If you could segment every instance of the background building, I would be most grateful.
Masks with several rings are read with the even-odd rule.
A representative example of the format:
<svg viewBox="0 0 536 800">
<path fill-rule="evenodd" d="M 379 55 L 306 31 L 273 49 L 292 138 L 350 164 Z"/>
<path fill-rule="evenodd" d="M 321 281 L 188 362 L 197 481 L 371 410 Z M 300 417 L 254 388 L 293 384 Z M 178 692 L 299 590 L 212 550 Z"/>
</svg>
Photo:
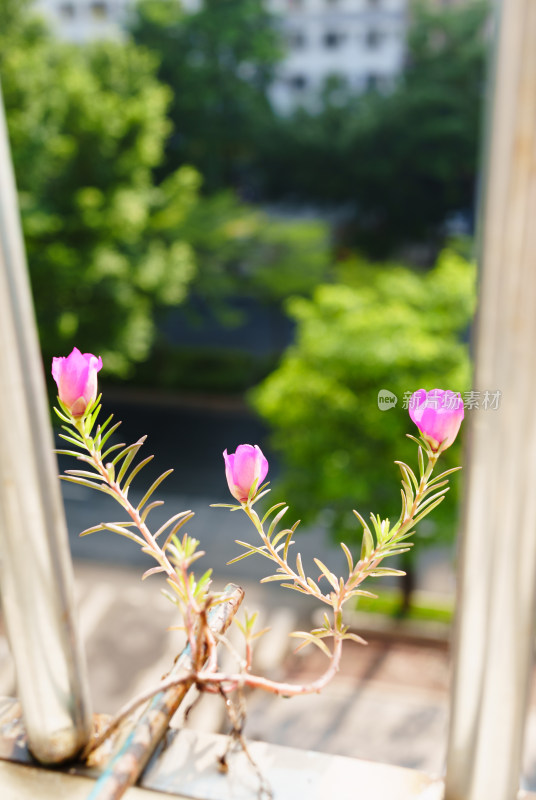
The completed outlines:
<svg viewBox="0 0 536 800">
<path fill-rule="evenodd" d="M 75 42 L 82 42 L 105 36 L 120 36 L 129 9 L 133 4 L 133 0 L 35 0 L 36 7 L 44 12 L 50 19 L 57 34 L 66 39 Z"/>
<path fill-rule="evenodd" d="M 278 75 L 271 94 L 275 106 L 283 112 L 298 104 L 314 102 L 314 98 L 328 77 L 339 76 L 353 89 L 364 90 L 371 88 L 387 89 L 402 67 L 404 56 L 407 0 L 267 0 L 268 7 L 278 16 L 288 47 L 287 55 L 281 63 Z M 74 42 L 81 42 L 103 36 L 120 36 L 133 0 L 36 0 L 36 5 L 49 16 L 58 34 Z M 198 0 L 185 0 L 185 6 L 193 8 L 198 5 Z"/>
<path fill-rule="evenodd" d="M 326 79 L 331 76 L 340 76 L 354 89 L 387 88 L 402 68 L 405 44 L 406 14 L 406 0 L 271 0 L 270 8 L 279 14 L 289 47 L 286 59 L 282 62 L 277 82 L 274 86 L 272 94 L 274 102 L 280 110 L 284 110 L 308 99 L 321 89 Z"/>
</svg>

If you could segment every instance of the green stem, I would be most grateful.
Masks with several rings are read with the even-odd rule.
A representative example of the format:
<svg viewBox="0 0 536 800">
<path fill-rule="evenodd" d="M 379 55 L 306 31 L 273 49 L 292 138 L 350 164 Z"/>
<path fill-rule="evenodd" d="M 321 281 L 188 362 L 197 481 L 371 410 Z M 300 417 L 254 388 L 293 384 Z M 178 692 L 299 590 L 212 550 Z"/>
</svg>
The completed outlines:
<svg viewBox="0 0 536 800">
<path fill-rule="evenodd" d="M 132 505 L 116 480 L 112 479 L 102 460 L 101 454 L 92 437 L 88 436 L 85 429 L 85 418 L 73 418 L 72 423 L 80 435 L 98 473 L 102 476 L 120 504 L 126 511 L 140 532 L 151 551 L 153 556 L 160 566 L 162 566 L 170 579 L 179 586 L 179 581 L 175 570 L 164 552 L 157 543 L 146 524 L 142 520 L 138 510 Z"/>
<path fill-rule="evenodd" d="M 276 551 L 267 535 L 265 533 L 261 522 L 256 512 L 250 507 L 249 503 L 242 504 L 245 512 L 256 528 L 273 561 L 298 585 L 309 595 L 318 599 L 332 607 L 333 605 L 331 597 L 321 593 L 317 594 L 312 591 L 307 581 L 300 577 Z"/>
<path fill-rule="evenodd" d="M 420 503 L 427 488 L 429 480 L 438 460 L 440 454 L 427 451 L 428 463 L 422 476 L 410 511 L 406 510 L 405 519 L 401 519 L 393 534 L 388 540 L 377 545 L 368 558 L 358 563 L 346 582 L 344 595 L 354 590 L 361 584 L 370 573 L 374 571 L 388 554 L 381 551 L 387 542 L 390 546 L 400 537 L 406 534 L 412 528 L 414 519 L 418 512 Z M 341 605 L 346 601 L 343 599 Z"/>
<path fill-rule="evenodd" d="M 428 455 L 428 463 L 425 471 L 421 478 L 410 513 L 406 512 L 406 517 L 402 522 L 396 533 L 395 537 L 405 533 L 411 528 L 414 518 L 417 514 L 423 495 L 427 488 L 429 480 L 438 460 L 440 454 L 431 452 Z"/>
</svg>

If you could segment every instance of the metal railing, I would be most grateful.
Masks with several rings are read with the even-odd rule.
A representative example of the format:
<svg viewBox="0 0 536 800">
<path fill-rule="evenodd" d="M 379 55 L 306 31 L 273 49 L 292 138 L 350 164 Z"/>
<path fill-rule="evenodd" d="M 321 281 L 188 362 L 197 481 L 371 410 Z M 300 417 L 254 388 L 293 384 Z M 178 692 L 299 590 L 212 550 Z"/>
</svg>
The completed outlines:
<svg viewBox="0 0 536 800">
<path fill-rule="evenodd" d="M 480 281 L 474 389 L 502 391 L 500 412 L 473 413 L 465 479 L 464 533 L 458 576 L 458 593 L 454 669 L 446 785 L 446 800 L 511 800 L 517 794 L 535 633 L 536 569 L 536 3 L 532 0 L 503 0 L 498 21 L 492 79 L 492 101 L 488 109 L 485 182 L 481 207 Z"/>
<path fill-rule="evenodd" d="M 90 718 L 84 660 L 81 656 L 73 619 L 72 570 L 63 508 L 53 450 L 54 446 L 36 327 L 27 273 L 15 185 L 9 150 L 2 97 L 0 93 L 0 581 L 6 626 L 16 670 L 18 690 L 23 707 L 29 741 L 33 754 L 44 763 L 62 761 L 78 752 L 90 733 Z"/>
</svg>

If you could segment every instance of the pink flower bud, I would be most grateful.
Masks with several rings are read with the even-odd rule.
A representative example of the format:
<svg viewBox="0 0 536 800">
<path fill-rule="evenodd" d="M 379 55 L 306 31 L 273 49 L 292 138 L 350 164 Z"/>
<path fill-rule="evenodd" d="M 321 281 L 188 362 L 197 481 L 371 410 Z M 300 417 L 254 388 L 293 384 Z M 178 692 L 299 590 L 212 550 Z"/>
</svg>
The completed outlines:
<svg viewBox="0 0 536 800">
<path fill-rule="evenodd" d="M 241 503 L 247 502 L 250 490 L 254 482 L 257 481 L 256 490 L 259 489 L 268 471 L 268 462 L 257 445 L 244 444 L 238 446 L 235 453 L 228 455 L 226 449 L 223 454 L 225 462 L 226 477 L 231 494 Z"/>
<path fill-rule="evenodd" d="M 88 408 L 94 401 L 97 395 L 97 372 L 102 368 L 102 359 L 89 353 L 83 354 L 75 347 L 68 357 L 54 357 L 52 364 L 52 375 L 57 384 L 59 398 L 75 417 L 83 416 Z"/>
<path fill-rule="evenodd" d="M 434 389 L 428 392 L 424 389 L 420 389 L 412 395 L 409 404 L 409 415 L 434 452 L 445 450 L 454 442 L 464 416 L 463 400 L 460 394 L 449 390 Z"/>
</svg>

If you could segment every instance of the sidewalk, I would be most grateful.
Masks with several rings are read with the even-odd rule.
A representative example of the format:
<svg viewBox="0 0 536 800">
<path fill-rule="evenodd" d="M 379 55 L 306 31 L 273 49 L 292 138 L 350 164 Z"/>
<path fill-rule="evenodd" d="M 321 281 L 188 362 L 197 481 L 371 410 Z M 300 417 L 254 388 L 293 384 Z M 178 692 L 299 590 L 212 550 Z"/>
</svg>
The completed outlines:
<svg viewBox="0 0 536 800">
<path fill-rule="evenodd" d="M 248 697 L 247 738 L 416 768 L 432 774 L 442 774 L 446 742 L 449 674 L 447 647 L 436 644 L 424 645 L 372 636 L 367 647 L 348 642 L 339 675 L 320 695 L 283 699 L 257 692 Z M 111 713 L 141 689 L 149 687 L 167 671 L 181 646 L 180 634 L 165 630 L 177 622 L 173 605 L 161 595 L 158 575 L 141 583 L 139 571 L 77 561 L 75 567 L 80 625 L 86 648 L 94 710 Z M 303 655 L 292 655 L 294 641 L 287 638 L 289 631 L 309 626 L 314 608 L 307 598 L 291 597 L 276 587 L 251 583 L 245 586 L 247 608 L 260 611 L 260 627 L 270 626 L 272 630 L 260 640 L 256 653 L 256 670 L 297 682 L 319 675 L 326 664 L 321 652 L 307 648 Z M 226 726 L 221 699 L 206 695 L 193 711 L 187 725 L 205 731 L 226 731 Z M 528 787 L 536 785 L 536 707 L 534 698 L 529 717 L 526 768 Z M 0 694 L 16 695 L 13 670 L 5 637 L 0 636 Z"/>
</svg>

